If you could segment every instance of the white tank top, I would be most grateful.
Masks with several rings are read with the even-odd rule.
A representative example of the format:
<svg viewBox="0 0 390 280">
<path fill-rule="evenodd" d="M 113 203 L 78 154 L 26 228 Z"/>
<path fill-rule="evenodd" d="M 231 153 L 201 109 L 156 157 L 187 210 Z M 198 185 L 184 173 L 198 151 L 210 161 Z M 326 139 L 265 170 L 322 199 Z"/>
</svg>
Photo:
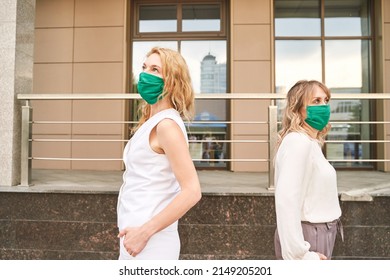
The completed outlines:
<svg viewBox="0 0 390 280">
<path fill-rule="evenodd" d="M 119 231 L 128 226 L 134 227 L 140 226 L 157 214 L 169 204 L 180 191 L 180 187 L 172 170 L 166 155 L 157 153 L 150 148 L 149 136 L 153 128 L 162 120 L 168 118 L 174 120 L 181 128 L 187 142 L 188 143 L 187 135 L 183 120 L 175 109 L 166 109 L 156 114 L 146 121 L 136 132 L 127 144 L 124 150 L 123 159 L 125 166 L 125 171 L 123 175 L 123 183 L 119 192 L 117 210 Z M 177 230 L 177 221 L 164 229 L 166 231 Z"/>
</svg>

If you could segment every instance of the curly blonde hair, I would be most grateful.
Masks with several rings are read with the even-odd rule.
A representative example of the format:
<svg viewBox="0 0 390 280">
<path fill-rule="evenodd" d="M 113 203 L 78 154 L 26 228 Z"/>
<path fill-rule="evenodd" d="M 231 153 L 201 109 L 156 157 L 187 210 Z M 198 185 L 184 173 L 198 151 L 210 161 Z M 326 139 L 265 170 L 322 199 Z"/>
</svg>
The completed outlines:
<svg viewBox="0 0 390 280">
<path fill-rule="evenodd" d="M 182 55 L 176 51 L 166 48 L 154 47 L 147 53 L 146 58 L 153 54 L 158 54 L 160 57 L 162 65 L 162 72 L 164 81 L 163 98 L 168 98 L 172 107 L 176 109 L 183 118 L 189 121 L 193 118 L 195 109 L 194 101 L 195 95 L 192 85 L 188 67 L 186 62 Z M 142 124 L 146 122 L 150 115 L 151 106 L 144 101 L 139 109 L 140 113 L 140 119 L 138 125 L 133 130 L 134 133 Z"/>
<path fill-rule="evenodd" d="M 319 87 L 324 91 L 330 101 L 331 95 L 330 90 L 322 83 L 318 81 L 314 80 L 300 80 L 288 91 L 286 101 L 286 105 L 284 109 L 283 117 L 282 122 L 282 128 L 278 134 L 279 138 L 277 148 L 285 136 L 290 132 L 302 132 L 307 134 L 307 131 L 303 127 L 304 120 L 302 117 L 301 110 L 307 106 L 310 103 L 312 96 L 315 87 Z M 326 127 L 320 131 L 317 136 L 317 140 L 323 145 L 326 136 L 331 127 L 329 122 Z"/>
</svg>

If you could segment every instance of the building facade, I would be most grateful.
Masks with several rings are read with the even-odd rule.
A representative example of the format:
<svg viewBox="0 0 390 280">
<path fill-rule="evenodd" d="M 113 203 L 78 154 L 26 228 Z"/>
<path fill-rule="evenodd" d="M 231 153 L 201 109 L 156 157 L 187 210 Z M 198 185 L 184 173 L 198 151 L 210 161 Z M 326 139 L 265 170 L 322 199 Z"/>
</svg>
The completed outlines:
<svg viewBox="0 0 390 280">
<path fill-rule="evenodd" d="M 134 93 L 144 57 L 148 50 L 155 45 L 173 48 L 181 52 L 189 65 L 195 91 L 199 93 L 283 93 L 298 79 L 316 79 L 325 82 L 333 93 L 390 93 L 390 0 L 339 1 L 219 0 L 178 1 L 128 0 L 15 0 L 0 2 L 1 67 L 0 124 L 0 186 L 18 185 L 20 178 L 20 160 L 21 104 L 16 98 L 19 93 L 58 94 Z M 88 158 L 121 158 L 124 143 L 129 137 L 129 122 L 135 121 L 136 102 L 125 100 L 70 100 L 35 100 L 30 103 L 33 109 L 33 139 L 42 139 L 32 143 L 32 157 L 53 160 L 33 160 L 33 169 L 99 170 L 123 170 L 121 161 L 70 160 Z M 261 121 L 268 120 L 268 107 L 273 100 L 197 100 L 197 119 L 216 122 L 191 127 L 194 140 L 211 140 L 192 147 L 194 157 L 221 159 L 268 158 L 268 143 L 245 143 L 251 139 L 264 140 L 268 138 L 267 124 L 227 125 L 219 122 L 239 120 Z M 332 119 L 335 123 L 329 136 L 330 140 L 358 141 L 326 144 L 325 153 L 330 158 L 363 160 L 355 162 L 333 162 L 337 168 L 366 169 L 390 171 L 389 162 L 365 162 L 369 158 L 390 159 L 390 144 L 385 142 L 375 143 L 363 142 L 369 140 L 390 140 L 390 102 L 385 100 L 335 100 L 332 104 Z M 268 162 L 213 162 L 201 161 L 196 167 L 251 172 L 268 172 Z M 230 139 L 244 140 L 233 145 L 217 141 Z M 379 122 L 374 125 L 365 122 Z M 65 141 L 78 139 L 86 141 Z"/>
</svg>

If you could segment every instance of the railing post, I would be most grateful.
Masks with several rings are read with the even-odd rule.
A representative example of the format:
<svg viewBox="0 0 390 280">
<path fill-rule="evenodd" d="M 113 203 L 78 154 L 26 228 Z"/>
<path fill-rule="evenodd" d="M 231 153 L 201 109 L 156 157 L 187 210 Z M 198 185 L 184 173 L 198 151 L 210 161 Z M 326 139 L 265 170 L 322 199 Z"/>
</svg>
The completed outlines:
<svg viewBox="0 0 390 280">
<path fill-rule="evenodd" d="M 268 133 L 269 141 L 269 173 L 268 171 L 269 177 L 269 185 L 268 189 L 270 190 L 274 190 L 275 189 L 274 182 L 274 158 L 275 150 L 277 142 L 277 106 L 270 105 L 268 108 L 269 118 L 269 123 L 268 127 L 269 129 Z"/>
<path fill-rule="evenodd" d="M 31 159 L 30 161 L 31 153 L 31 141 L 30 141 L 32 133 L 32 108 L 29 104 L 29 101 L 26 101 L 26 105 L 22 107 L 22 120 L 21 143 L 21 181 L 20 186 L 29 186 L 31 179 Z"/>
</svg>

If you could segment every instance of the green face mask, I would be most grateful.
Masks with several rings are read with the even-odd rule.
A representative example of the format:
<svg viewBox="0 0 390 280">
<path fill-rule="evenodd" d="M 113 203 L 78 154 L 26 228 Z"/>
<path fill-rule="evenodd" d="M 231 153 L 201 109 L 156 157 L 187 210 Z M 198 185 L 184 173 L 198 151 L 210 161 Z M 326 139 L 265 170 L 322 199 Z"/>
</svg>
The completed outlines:
<svg viewBox="0 0 390 280">
<path fill-rule="evenodd" d="M 163 91 L 164 85 L 164 80 L 160 77 L 145 72 L 141 72 L 139 77 L 139 81 L 137 86 L 138 90 L 138 91 L 143 99 L 149 104 L 155 104 L 162 97 L 161 95 Z"/>
<path fill-rule="evenodd" d="M 312 127 L 320 131 L 328 124 L 330 117 L 330 105 L 328 104 L 326 105 L 310 105 L 306 107 L 307 117 L 304 121 Z"/>
</svg>

